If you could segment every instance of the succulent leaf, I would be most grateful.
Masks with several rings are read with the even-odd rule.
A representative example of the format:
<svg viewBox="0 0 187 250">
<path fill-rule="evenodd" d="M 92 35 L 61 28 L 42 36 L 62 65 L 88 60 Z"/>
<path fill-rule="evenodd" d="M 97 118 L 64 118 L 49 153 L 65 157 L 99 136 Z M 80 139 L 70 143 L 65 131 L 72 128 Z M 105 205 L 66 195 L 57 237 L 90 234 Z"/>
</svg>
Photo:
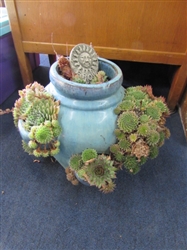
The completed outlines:
<svg viewBox="0 0 187 250">
<path fill-rule="evenodd" d="M 36 157 L 41 157 L 42 156 L 42 152 L 38 149 L 36 149 L 33 151 L 33 155 Z"/>
<path fill-rule="evenodd" d="M 126 157 L 125 155 L 124 163 L 124 167 L 129 170 L 132 169 L 133 169 L 139 166 L 139 165 L 138 161 L 137 161 L 135 156 L 133 156 L 127 155 Z"/>
<path fill-rule="evenodd" d="M 156 158 L 158 156 L 159 150 L 157 146 L 153 146 L 151 147 L 150 148 L 150 152 L 149 157 L 152 159 Z"/>
<path fill-rule="evenodd" d="M 133 109 L 135 104 L 134 103 L 132 100 L 125 100 L 123 101 L 122 101 L 118 107 L 121 108 L 119 109 L 123 111 L 132 110 Z"/>
<path fill-rule="evenodd" d="M 119 152 L 120 150 L 120 148 L 118 144 L 114 144 L 110 146 L 110 152 L 114 153 L 115 154 Z"/>
<path fill-rule="evenodd" d="M 169 129 L 165 127 L 164 130 L 165 136 L 167 140 L 170 136 L 170 130 Z"/>
<path fill-rule="evenodd" d="M 120 129 L 115 129 L 114 132 L 115 135 L 118 139 L 119 140 L 127 137 L 125 135 Z"/>
<path fill-rule="evenodd" d="M 154 102 L 156 107 L 157 106 L 159 108 L 162 113 L 169 113 L 169 110 L 166 104 L 161 100 L 155 100 Z"/>
<path fill-rule="evenodd" d="M 80 155 L 76 154 L 78 155 L 73 155 L 70 159 L 70 167 L 75 171 L 79 171 L 77 170 L 81 169 L 82 165 L 82 159 L 81 155 Z"/>
<path fill-rule="evenodd" d="M 92 159 L 95 159 L 97 156 L 97 151 L 95 149 L 87 148 L 89 149 L 85 149 L 82 153 L 82 158 L 83 162 L 86 162 Z"/>
<path fill-rule="evenodd" d="M 125 150 L 129 150 L 130 146 L 130 142 L 126 139 L 122 139 L 119 141 L 119 145 L 121 149 Z"/>
<path fill-rule="evenodd" d="M 35 149 L 39 146 L 38 145 L 35 140 L 30 140 L 28 144 L 29 148 L 34 149 Z"/>
<path fill-rule="evenodd" d="M 131 143 L 136 141 L 138 137 L 137 133 L 132 133 L 131 135 L 130 133 L 129 139 Z M 130 146 L 130 145 L 129 144 L 129 146 Z"/>
<path fill-rule="evenodd" d="M 123 162 L 124 160 L 124 153 L 119 151 L 120 152 L 118 152 L 114 154 L 115 160 L 119 162 Z"/>
<path fill-rule="evenodd" d="M 144 114 L 142 115 L 141 115 L 139 119 L 141 123 L 147 123 L 150 119 L 150 117 L 148 115 Z"/>
<path fill-rule="evenodd" d="M 117 115 L 121 113 L 121 111 L 120 107 L 116 107 L 114 110 L 114 113 Z"/>
<path fill-rule="evenodd" d="M 132 96 L 137 100 L 137 99 L 140 100 L 144 99 L 146 95 L 146 93 L 142 91 L 137 89 L 137 88 L 133 89 L 132 91 L 128 91 L 127 94 L 127 95 L 131 95 Z"/>
<path fill-rule="evenodd" d="M 44 157 L 44 158 L 49 156 L 50 154 L 48 150 L 45 150 L 41 151 L 41 156 Z"/>
<path fill-rule="evenodd" d="M 138 117 L 135 112 L 131 111 L 129 111 L 122 113 L 119 117 L 117 122 L 118 124 L 118 126 L 122 131 L 127 132 L 129 133 L 133 131 L 137 128 L 138 122 Z"/>
<path fill-rule="evenodd" d="M 150 105 L 146 108 L 145 113 L 153 119 L 157 121 L 160 119 L 161 115 L 160 109 L 159 108 L 155 106 Z"/>
<path fill-rule="evenodd" d="M 139 134 L 143 136 L 147 136 L 149 134 L 150 128 L 148 124 L 146 123 L 141 124 L 139 125 L 137 130 Z"/>
<path fill-rule="evenodd" d="M 149 155 L 149 147 L 146 142 L 142 139 L 139 139 L 139 140 L 135 142 L 132 146 L 132 150 L 131 153 L 136 156 L 136 157 L 138 160 L 138 162 L 140 162 L 142 157 L 148 157 Z"/>
<path fill-rule="evenodd" d="M 34 126 L 38 126 L 42 123 L 44 123 L 47 121 L 51 121 L 54 119 L 56 120 L 58 116 L 59 108 L 59 101 L 55 101 L 51 94 L 47 92 L 43 86 L 36 82 L 33 82 L 35 83 L 26 86 L 26 88 L 21 91 L 19 91 L 20 98 L 15 102 L 14 107 L 13 116 L 15 125 L 17 126 L 19 118 L 25 121 L 25 129 L 30 132 L 31 127 Z"/>
<path fill-rule="evenodd" d="M 114 178 L 116 178 L 116 170 L 117 170 L 113 165 L 113 161 L 109 160 L 106 156 L 102 155 L 99 155 L 94 161 L 87 166 L 85 166 L 86 176 L 87 174 L 88 182 L 91 184 L 89 185 L 94 185 L 99 188 L 107 182 L 112 182 L 110 181 Z"/>
<path fill-rule="evenodd" d="M 57 148 L 52 148 L 50 151 L 50 155 L 53 156 L 54 156 L 59 153 L 60 150 L 59 147 L 55 147 Z"/>
<path fill-rule="evenodd" d="M 54 137 L 58 137 L 62 131 L 61 127 L 60 126 L 59 124 L 58 126 L 56 126 L 52 128 L 53 134 Z"/>
<path fill-rule="evenodd" d="M 44 125 L 39 125 L 41 126 L 38 126 L 35 133 L 35 137 L 36 141 L 42 144 L 46 144 L 50 142 L 53 138 L 53 134 L 50 128 Z"/>
<path fill-rule="evenodd" d="M 136 175 L 134 174 L 136 174 L 141 170 L 139 166 L 136 166 L 136 167 L 129 169 L 129 173 Z"/>
<path fill-rule="evenodd" d="M 107 81 L 107 77 L 105 72 L 103 71 L 98 71 L 98 72 L 94 78 L 92 79 L 91 83 L 99 84 Z"/>
<path fill-rule="evenodd" d="M 156 131 L 150 131 L 149 135 L 147 137 L 147 141 L 150 146 L 154 146 L 155 145 L 159 142 L 160 138 L 160 134 Z"/>
<path fill-rule="evenodd" d="M 116 184 L 112 181 L 108 182 L 105 183 L 105 184 L 101 186 L 100 191 L 101 191 L 106 194 L 106 193 L 110 193 L 113 192 L 116 186 Z"/>
<path fill-rule="evenodd" d="M 23 140 L 22 141 L 22 146 L 25 152 L 27 152 L 29 154 L 33 154 L 33 149 L 29 147 L 27 143 Z"/>
</svg>

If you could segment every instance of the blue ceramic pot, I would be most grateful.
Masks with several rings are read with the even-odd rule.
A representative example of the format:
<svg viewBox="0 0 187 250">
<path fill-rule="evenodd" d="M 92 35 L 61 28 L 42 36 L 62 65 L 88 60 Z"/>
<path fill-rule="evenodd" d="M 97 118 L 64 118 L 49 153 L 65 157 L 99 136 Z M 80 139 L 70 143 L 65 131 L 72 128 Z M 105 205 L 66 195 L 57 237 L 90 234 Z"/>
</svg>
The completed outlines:
<svg viewBox="0 0 187 250">
<path fill-rule="evenodd" d="M 88 182 L 81 178 L 79 176 L 76 171 L 75 174 L 75 175 L 78 181 L 84 185 L 86 186 L 90 186 L 90 184 Z"/>
<path fill-rule="evenodd" d="M 69 166 L 69 159 L 74 154 L 80 153 L 87 148 L 94 148 L 99 153 L 104 153 L 108 152 L 110 145 L 115 143 L 116 139 L 114 133 L 117 117 L 114 113 L 114 110 L 119 103 L 123 99 L 124 93 L 124 89 L 121 85 L 123 80 L 122 71 L 117 65 L 110 61 L 99 57 L 99 70 L 103 70 L 109 78 L 109 81 L 101 84 L 81 84 L 64 79 L 57 71 L 57 61 L 50 67 L 50 83 L 46 86 L 46 90 L 52 94 L 55 98 L 61 102 L 59 117 L 59 121 L 62 128 L 62 132 L 59 138 L 61 144 L 60 147 L 60 153 L 55 156 L 56 160 L 65 168 Z"/>
<path fill-rule="evenodd" d="M 18 122 L 18 126 L 19 132 L 22 138 L 22 140 L 24 140 L 27 144 L 30 140 L 29 135 L 29 132 L 25 130 L 24 125 L 24 121 L 19 119 Z"/>
</svg>

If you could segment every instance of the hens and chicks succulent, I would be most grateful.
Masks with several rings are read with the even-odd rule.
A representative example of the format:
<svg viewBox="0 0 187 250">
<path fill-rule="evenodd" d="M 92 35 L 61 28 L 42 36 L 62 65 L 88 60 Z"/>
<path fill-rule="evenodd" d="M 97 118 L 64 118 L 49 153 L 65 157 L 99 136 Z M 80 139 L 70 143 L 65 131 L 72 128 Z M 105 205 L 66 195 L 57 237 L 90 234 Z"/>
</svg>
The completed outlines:
<svg viewBox="0 0 187 250">
<path fill-rule="evenodd" d="M 126 89 L 125 96 L 123 100 L 117 107 L 114 111 L 118 116 L 117 123 L 117 128 L 114 132 L 116 136 L 117 140 L 116 144 L 110 146 L 110 150 L 113 155 L 115 160 L 120 164 L 124 166 L 130 173 L 136 174 L 140 170 L 140 166 L 144 164 L 148 158 L 156 158 L 159 152 L 159 148 L 164 144 L 164 140 L 170 136 L 169 130 L 165 127 L 166 117 L 168 117 L 170 112 L 167 106 L 163 97 L 156 97 L 153 95 L 151 86 L 137 86 L 135 87 L 131 87 Z"/>
<path fill-rule="evenodd" d="M 114 132 L 116 139 L 116 143 L 110 146 L 110 155 L 100 154 L 91 148 L 85 149 L 82 153 L 73 155 L 70 159 L 69 167 L 65 170 L 67 175 L 67 179 L 75 185 L 79 184 L 77 176 L 87 182 L 91 186 L 95 185 L 102 192 L 107 193 L 112 192 L 115 187 L 114 178 L 115 180 L 117 170 L 124 168 L 130 173 L 135 174 L 139 172 L 141 166 L 150 158 L 152 159 L 158 156 L 159 149 L 164 143 L 165 139 L 170 137 L 170 131 L 165 126 L 166 119 L 170 113 L 163 97 L 154 97 L 151 86 L 138 86 L 127 88 L 122 102 L 115 108 L 114 112 L 116 115 L 116 128 Z M 59 151 L 60 142 L 57 137 L 61 134 L 62 129 L 58 121 L 58 115 L 60 107 L 60 102 L 55 100 L 51 94 L 47 92 L 43 86 L 35 82 L 19 92 L 20 97 L 15 103 L 13 111 L 14 123 L 18 128 L 18 121 L 22 119 L 24 128 L 28 132 L 29 142 L 22 141 L 24 150 L 29 153 L 37 157 L 46 157 L 56 155 Z M 62 71 L 65 70 L 66 77 L 73 79 L 72 73 L 69 69 L 68 61 L 64 60 Z M 101 76 L 97 76 L 96 82 Z"/>
<path fill-rule="evenodd" d="M 156 97 L 153 95 L 151 86 L 137 86 L 127 88 L 125 95 L 121 103 L 116 108 L 114 111 L 117 116 L 117 127 L 114 132 L 116 137 L 116 143 L 110 146 L 110 155 L 98 155 L 94 149 L 86 149 L 80 154 L 72 156 L 70 160 L 70 166 L 66 171 L 68 180 L 72 181 L 73 184 L 77 184 L 74 173 L 77 173 L 80 178 L 82 178 L 90 184 L 95 186 L 105 193 L 114 191 L 115 185 L 113 180 L 116 176 L 116 171 L 120 169 L 125 168 L 130 174 L 136 174 L 140 171 L 140 167 L 146 162 L 148 158 L 155 159 L 158 155 L 159 149 L 164 143 L 165 139 L 169 138 L 170 134 L 169 129 L 165 125 L 166 119 L 170 113 L 165 101 L 164 97 Z"/>
<path fill-rule="evenodd" d="M 114 163 L 111 159 L 110 156 L 107 156 L 103 154 L 98 154 L 95 149 L 88 148 L 83 151 L 82 154 L 77 154 L 73 155 L 70 159 L 70 165 L 71 166 L 66 169 L 67 179 L 72 182 L 72 184 L 76 185 L 75 178 L 75 173 L 77 173 L 78 177 L 85 180 L 86 181 L 91 185 L 89 186 L 96 186 L 101 191 L 105 193 L 108 193 L 113 191 L 115 187 L 115 183 L 114 183 L 113 179 L 116 178 L 116 173 L 117 169 L 114 165 Z"/>
<path fill-rule="evenodd" d="M 70 62 L 69 61 L 66 57 L 62 56 L 60 56 L 58 60 L 58 64 L 59 74 L 63 76 L 65 79 L 70 80 L 75 82 L 84 84 L 88 84 L 85 80 L 84 80 L 77 74 L 75 74 L 71 68 Z M 89 84 L 95 84 L 99 84 L 107 81 L 108 79 L 108 78 L 104 71 L 100 70 L 102 71 L 98 71 L 98 72 Z"/>
<path fill-rule="evenodd" d="M 22 141 L 23 147 L 25 151 L 37 157 L 45 157 L 52 156 L 56 155 L 59 151 L 60 141 L 57 139 L 60 134 L 62 129 L 58 121 L 58 116 L 60 105 L 59 101 L 55 101 L 52 95 L 46 91 L 44 87 L 35 81 L 33 84 L 27 85 L 25 89 L 18 92 L 20 97 L 15 103 L 13 111 L 14 123 L 17 128 L 18 126 L 18 121 L 22 119 L 24 129 L 28 132 L 29 142 Z"/>
</svg>

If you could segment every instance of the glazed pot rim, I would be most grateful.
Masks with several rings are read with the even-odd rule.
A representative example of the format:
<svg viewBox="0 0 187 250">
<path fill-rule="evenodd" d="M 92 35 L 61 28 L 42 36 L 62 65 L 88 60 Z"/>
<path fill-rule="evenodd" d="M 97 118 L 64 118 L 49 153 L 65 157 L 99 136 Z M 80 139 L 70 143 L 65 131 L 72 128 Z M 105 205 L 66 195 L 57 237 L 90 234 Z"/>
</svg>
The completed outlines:
<svg viewBox="0 0 187 250">
<path fill-rule="evenodd" d="M 58 63 L 57 61 L 51 65 L 50 72 L 53 76 L 53 77 L 57 78 L 57 79 L 62 81 L 66 84 L 70 85 L 73 87 L 77 87 L 81 88 L 81 87 L 85 89 L 85 88 L 90 89 L 101 89 L 105 88 L 114 82 L 118 81 L 119 79 L 123 77 L 122 72 L 118 65 L 111 61 L 100 57 L 98 57 L 98 61 L 102 63 L 102 62 L 108 65 L 114 69 L 112 70 L 116 72 L 116 75 L 112 78 L 106 82 L 101 83 L 97 84 L 80 83 L 69 80 L 68 80 L 58 73 L 57 69 Z"/>
</svg>

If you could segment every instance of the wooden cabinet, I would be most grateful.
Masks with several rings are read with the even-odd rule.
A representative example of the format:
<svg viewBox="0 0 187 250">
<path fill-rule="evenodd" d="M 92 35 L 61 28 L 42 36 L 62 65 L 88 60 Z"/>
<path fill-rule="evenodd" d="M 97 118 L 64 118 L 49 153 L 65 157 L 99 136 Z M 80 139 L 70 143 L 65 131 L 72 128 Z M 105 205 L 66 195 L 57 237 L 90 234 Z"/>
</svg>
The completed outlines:
<svg viewBox="0 0 187 250">
<path fill-rule="evenodd" d="M 79 43 L 83 43 L 92 44 L 99 56 L 110 59 L 116 59 L 120 60 L 178 65 L 179 67 L 174 76 L 169 93 L 167 102 L 170 108 L 174 109 L 181 97 L 185 87 L 187 57 L 186 54 L 186 46 L 187 42 L 186 33 L 186 10 L 187 2 L 182 0 L 170 1 L 163 0 L 159 1 L 143 1 L 139 0 L 135 1 L 107 1 L 92 0 L 78 1 L 54 1 L 56 0 L 46 1 L 39 0 L 31 1 L 7 0 L 6 4 L 8 11 L 13 36 L 25 85 L 29 83 L 32 79 L 32 74 L 25 56 L 25 52 L 38 53 L 54 54 L 54 49 L 60 54 L 67 55 L 73 46 Z"/>
</svg>

